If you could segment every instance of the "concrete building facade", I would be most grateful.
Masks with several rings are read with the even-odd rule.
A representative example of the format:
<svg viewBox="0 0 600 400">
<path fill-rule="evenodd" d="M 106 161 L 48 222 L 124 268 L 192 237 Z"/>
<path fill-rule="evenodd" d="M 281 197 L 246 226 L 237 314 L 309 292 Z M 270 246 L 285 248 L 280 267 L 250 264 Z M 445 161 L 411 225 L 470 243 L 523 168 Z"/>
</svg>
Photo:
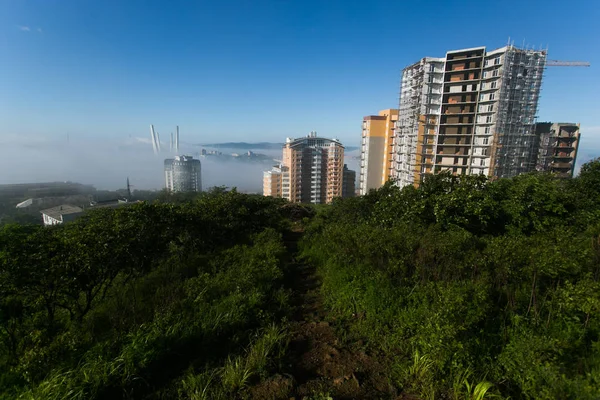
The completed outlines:
<svg viewBox="0 0 600 400">
<path fill-rule="evenodd" d="M 398 115 L 398 109 L 387 109 L 379 112 L 379 115 L 373 116 L 367 116 L 363 118 L 362 131 L 360 175 L 359 184 L 360 194 L 364 196 L 369 190 L 379 188 L 388 180 L 392 172 L 393 166 L 393 141 Z"/>
<path fill-rule="evenodd" d="M 525 50 L 510 45 L 490 52 L 483 47 L 449 51 L 444 58 L 425 58 L 403 70 L 401 83 L 399 114 L 394 137 L 394 168 L 392 174 L 400 186 L 413 185 L 418 186 L 424 175 L 448 170 L 456 175 L 483 174 L 492 177 L 511 177 L 535 169 L 537 152 L 535 136 L 535 120 L 542 77 L 546 61 L 546 50 Z"/>
<path fill-rule="evenodd" d="M 348 169 L 347 165 L 344 163 L 343 170 L 342 193 L 342 198 L 356 197 L 356 171 Z"/>
<path fill-rule="evenodd" d="M 290 189 L 289 168 L 283 165 L 279 165 L 274 167 L 269 171 L 265 171 L 263 175 L 263 193 L 265 196 L 280 197 L 288 198 Z"/>
<path fill-rule="evenodd" d="M 580 124 L 576 123 L 561 123 L 544 122 L 537 123 L 535 131 L 537 136 L 538 146 L 536 169 L 538 171 L 554 173 L 561 177 L 573 177 L 575 165 L 580 139 Z"/>
<path fill-rule="evenodd" d="M 200 160 L 194 159 L 190 156 L 176 156 L 173 158 L 164 160 L 165 180 L 165 186 L 168 191 L 173 192 L 198 192 L 202 191 L 201 180 L 201 164 Z"/>
<path fill-rule="evenodd" d="M 296 139 L 288 138 L 284 146 L 281 165 L 275 167 L 270 171 L 265 172 L 263 176 L 263 194 L 276 197 L 283 197 L 292 202 L 318 204 L 331 202 L 333 198 L 342 196 L 344 149 L 343 145 L 336 139 L 329 139 L 317 137 L 316 132 L 311 132 L 308 136 Z"/>
</svg>

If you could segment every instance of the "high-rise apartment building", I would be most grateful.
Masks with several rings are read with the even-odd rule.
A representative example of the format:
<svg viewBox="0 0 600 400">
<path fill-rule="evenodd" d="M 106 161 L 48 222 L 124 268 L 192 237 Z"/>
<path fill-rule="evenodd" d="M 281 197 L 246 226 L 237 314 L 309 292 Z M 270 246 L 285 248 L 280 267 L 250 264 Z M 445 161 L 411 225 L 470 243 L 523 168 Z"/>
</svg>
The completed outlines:
<svg viewBox="0 0 600 400">
<path fill-rule="evenodd" d="M 573 177 L 576 159 L 580 138 L 580 124 L 570 123 L 560 123 L 544 122 L 542 123 L 537 123 L 535 131 L 538 143 L 538 148 L 536 170 L 555 173 L 561 177 Z"/>
<path fill-rule="evenodd" d="M 274 167 L 269 171 L 265 171 L 263 175 L 263 194 L 267 196 L 289 198 L 290 185 L 289 174 L 289 169 L 287 166 L 279 165 Z"/>
<path fill-rule="evenodd" d="M 199 192 L 202 190 L 201 183 L 201 164 L 200 160 L 194 159 L 190 156 L 180 156 L 178 155 L 171 159 L 166 159 L 164 162 L 165 178 L 167 190 L 171 192 Z"/>
<path fill-rule="evenodd" d="M 371 189 L 376 189 L 382 186 L 390 177 L 393 167 L 393 156 L 394 154 L 393 141 L 396 124 L 398 117 L 398 109 L 387 109 L 379 112 L 379 115 L 367 116 L 363 118 L 362 131 L 361 156 L 360 183 L 359 181 L 360 194 L 364 195 Z"/>
<path fill-rule="evenodd" d="M 403 70 L 402 75 L 399 114 L 394 140 L 395 154 L 393 176 L 400 186 L 418 185 L 425 174 L 448 171 L 458 175 L 471 174 L 482 174 L 492 177 L 509 177 L 534 170 L 537 160 L 535 133 L 535 121 L 539 95 L 546 58 L 546 51 L 520 49 L 511 45 L 488 52 L 484 46 L 447 52 L 444 58 L 425 58 Z"/>
<path fill-rule="evenodd" d="M 332 202 L 333 198 L 342 196 L 342 191 L 344 148 L 337 139 L 329 139 L 317 137 L 316 132 L 311 132 L 308 136 L 296 139 L 288 138 L 283 149 L 282 164 L 263 174 L 263 194 L 278 197 L 283 197 L 292 202 L 311 203 L 316 204 Z"/>
<path fill-rule="evenodd" d="M 356 171 L 348 169 L 347 164 L 344 164 L 343 169 L 342 192 L 342 198 L 356 197 Z"/>
</svg>

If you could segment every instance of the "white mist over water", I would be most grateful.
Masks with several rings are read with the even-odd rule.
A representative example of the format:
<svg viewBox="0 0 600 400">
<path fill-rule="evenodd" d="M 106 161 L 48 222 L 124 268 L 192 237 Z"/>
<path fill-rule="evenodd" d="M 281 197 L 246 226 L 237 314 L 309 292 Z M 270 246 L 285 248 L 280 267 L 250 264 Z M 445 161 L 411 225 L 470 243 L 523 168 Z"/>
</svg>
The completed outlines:
<svg viewBox="0 0 600 400">
<path fill-rule="evenodd" d="M 78 139 L 56 143 L 43 138 L 21 137 L 3 137 L 0 141 L 0 184 L 63 181 L 70 181 L 93 185 L 98 189 L 113 190 L 125 187 L 127 176 L 134 189 L 152 190 L 164 188 L 164 159 L 174 156 L 168 150 L 154 156 L 150 141 L 143 138 L 130 138 L 122 142 Z M 225 157 L 221 158 L 208 156 L 200 159 L 202 164 L 202 184 L 204 189 L 216 186 L 237 187 L 240 191 L 261 193 L 263 172 L 270 169 L 273 163 L 264 162 L 247 162 Z M 197 146 L 182 145 L 180 153 L 198 157 L 201 148 Z M 256 150 L 255 153 L 265 154 L 277 159 L 281 157 L 281 150 Z M 358 161 L 348 157 L 346 161 L 349 168 L 358 167 Z M 218 149 L 225 154 L 244 152 L 239 149 L 224 149 Z"/>
</svg>

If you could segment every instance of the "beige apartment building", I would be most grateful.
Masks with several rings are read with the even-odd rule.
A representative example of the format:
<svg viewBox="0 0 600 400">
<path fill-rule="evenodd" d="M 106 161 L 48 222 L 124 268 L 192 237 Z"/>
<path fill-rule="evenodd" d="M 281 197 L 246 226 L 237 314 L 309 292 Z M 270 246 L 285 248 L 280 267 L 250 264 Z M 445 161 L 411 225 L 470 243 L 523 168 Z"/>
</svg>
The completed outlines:
<svg viewBox="0 0 600 400">
<path fill-rule="evenodd" d="M 536 124 L 536 133 L 539 143 L 536 170 L 541 171 L 554 173 L 561 177 L 568 178 L 573 177 L 578 149 L 580 140 L 580 124 L 576 123 L 562 123 L 542 122 Z"/>
<path fill-rule="evenodd" d="M 265 196 L 280 197 L 288 198 L 289 194 L 289 168 L 280 164 L 279 166 L 275 166 L 269 171 L 265 171 L 263 177 L 263 193 Z"/>
<path fill-rule="evenodd" d="M 369 190 L 381 187 L 389 178 L 392 172 L 393 166 L 393 157 L 394 151 L 393 144 L 393 140 L 398 114 L 398 109 L 387 109 L 379 112 L 379 115 L 366 116 L 363 118 L 362 131 L 361 156 L 359 190 L 361 195 L 366 194 Z"/>
<path fill-rule="evenodd" d="M 316 132 L 311 132 L 308 136 L 294 139 L 288 138 L 283 148 L 282 163 L 268 171 L 264 172 L 263 179 L 263 195 L 287 198 L 290 202 L 319 204 L 329 203 L 336 197 L 342 197 L 344 156 L 344 146 L 336 139 L 329 139 L 317 137 Z"/>
</svg>

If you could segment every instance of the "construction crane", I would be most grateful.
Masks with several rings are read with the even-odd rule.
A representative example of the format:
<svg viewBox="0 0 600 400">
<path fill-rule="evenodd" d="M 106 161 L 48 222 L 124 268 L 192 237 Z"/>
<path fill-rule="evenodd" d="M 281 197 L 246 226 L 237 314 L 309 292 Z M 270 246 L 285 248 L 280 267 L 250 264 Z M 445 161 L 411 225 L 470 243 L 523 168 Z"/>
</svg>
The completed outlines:
<svg viewBox="0 0 600 400">
<path fill-rule="evenodd" d="M 546 65 L 547 66 L 555 66 L 576 67 L 590 67 L 590 63 L 588 62 L 576 61 L 571 61 L 551 60 L 547 60 Z"/>
</svg>

